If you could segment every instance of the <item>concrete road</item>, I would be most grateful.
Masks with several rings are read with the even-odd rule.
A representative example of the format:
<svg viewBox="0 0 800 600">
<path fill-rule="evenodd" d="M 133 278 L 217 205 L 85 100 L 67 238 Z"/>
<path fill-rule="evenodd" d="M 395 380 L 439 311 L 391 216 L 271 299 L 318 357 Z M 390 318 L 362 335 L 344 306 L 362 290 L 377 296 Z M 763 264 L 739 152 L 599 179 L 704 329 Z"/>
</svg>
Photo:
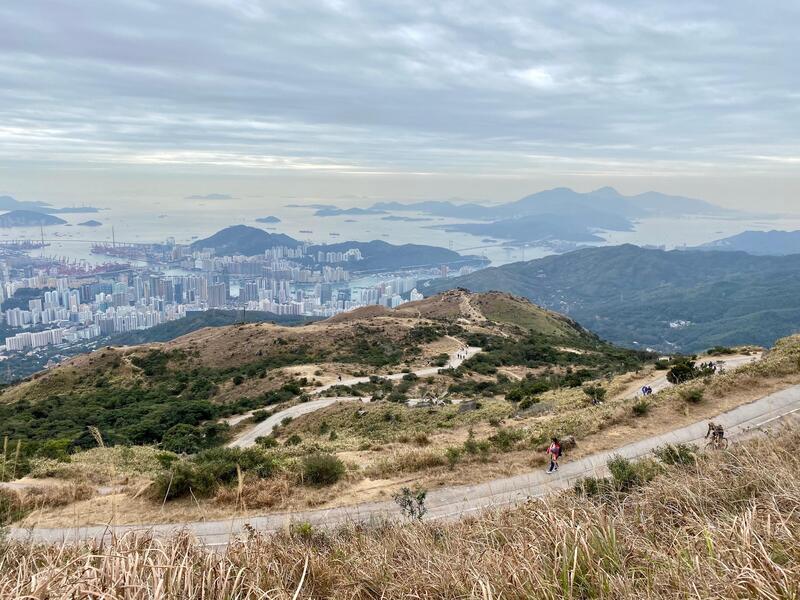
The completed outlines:
<svg viewBox="0 0 800 600">
<path fill-rule="evenodd" d="M 429 492 L 426 504 L 428 511 L 427 519 L 456 519 L 476 511 L 520 503 L 531 497 L 536 497 L 569 487 L 578 479 L 590 475 L 605 474 L 607 459 L 616 454 L 633 459 L 643 457 L 658 447 L 670 443 L 702 443 L 708 421 L 704 420 L 688 426 L 616 449 L 572 461 L 566 456 L 559 471 L 549 476 L 541 469 L 528 473 L 477 484 L 442 488 Z M 246 525 L 265 532 L 282 530 L 291 522 L 306 522 L 318 526 L 331 526 L 347 522 L 368 522 L 375 519 L 400 519 L 398 507 L 390 500 L 322 510 L 314 510 L 214 521 L 171 524 L 107 527 L 80 527 L 30 530 L 10 527 L 8 534 L 11 539 L 41 542 L 68 542 L 92 539 L 101 540 L 130 531 L 150 532 L 158 536 L 166 536 L 181 530 L 188 530 L 209 546 L 225 546 L 232 537 L 242 534 Z M 717 416 L 713 419 L 724 424 L 728 437 L 739 438 L 757 434 L 785 421 L 800 421 L 800 386 L 795 386 Z"/>
<path fill-rule="evenodd" d="M 762 357 L 759 353 L 752 355 L 737 355 L 715 360 L 714 357 L 702 358 L 697 361 L 698 364 L 704 362 L 713 362 L 717 364 L 718 369 L 731 370 L 749 363 L 757 361 Z M 635 386 L 627 391 L 625 395 L 640 395 L 641 391 L 641 386 L 646 385 L 650 386 L 655 394 L 671 386 L 666 377 L 666 371 L 662 374 L 645 383 Z"/>
</svg>

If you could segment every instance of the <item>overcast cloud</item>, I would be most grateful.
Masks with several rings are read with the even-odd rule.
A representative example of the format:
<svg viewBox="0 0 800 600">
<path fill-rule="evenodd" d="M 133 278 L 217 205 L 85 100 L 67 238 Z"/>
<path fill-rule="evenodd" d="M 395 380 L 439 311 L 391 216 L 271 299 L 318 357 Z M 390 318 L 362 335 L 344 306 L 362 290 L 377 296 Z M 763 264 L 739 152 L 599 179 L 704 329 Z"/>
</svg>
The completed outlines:
<svg viewBox="0 0 800 600">
<path fill-rule="evenodd" d="M 712 200 L 742 205 L 763 182 L 773 182 L 772 202 L 786 206 L 798 193 L 800 164 L 800 3 L 738 0 L 625 2 L 509 1 L 410 2 L 207 0 L 8 0 L 0 6 L 0 192 L 42 193 L 47 185 L 76 194 L 83 182 L 107 192 L 132 190 L 136 179 L 168 181 L 177 198 L 221 190 L 238 196 L 273 180 L 278 189 L 307 191 L 300 182 L 311 182 L 318 195 L 353 193 L 382 196 L 468 195 L 478 177 L 489 181 L 479 192 L 507 196 L 557 182 L 578 187 L 613 184 L 632 191 L 651 188 L 710 196 Z M 238 179 L 251 182 L 248 189 L 229 187 Z M 206 189 L 191 178 L 202 172 Z"/>
</svg>

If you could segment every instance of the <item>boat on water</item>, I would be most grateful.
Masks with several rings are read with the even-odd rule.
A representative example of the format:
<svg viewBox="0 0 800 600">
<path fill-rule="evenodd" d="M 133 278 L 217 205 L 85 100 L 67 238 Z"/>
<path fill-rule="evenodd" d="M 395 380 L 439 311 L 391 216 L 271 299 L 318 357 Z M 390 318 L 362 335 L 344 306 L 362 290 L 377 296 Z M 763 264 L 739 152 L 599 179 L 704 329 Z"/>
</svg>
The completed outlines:
<svg viewBox="0 0 800 600">
<path fill-rule="evenodd" d="M 310 230 L 309 230 L 301 230 L 298 232 L 305 234 L 310 234 L 314 232 Z"/>
<path fill-rule="evenodd" d="M 328 235 L 335 237 L 339 237 L 340 235 L 340 233 L 332 232 Z"/>
</svg>

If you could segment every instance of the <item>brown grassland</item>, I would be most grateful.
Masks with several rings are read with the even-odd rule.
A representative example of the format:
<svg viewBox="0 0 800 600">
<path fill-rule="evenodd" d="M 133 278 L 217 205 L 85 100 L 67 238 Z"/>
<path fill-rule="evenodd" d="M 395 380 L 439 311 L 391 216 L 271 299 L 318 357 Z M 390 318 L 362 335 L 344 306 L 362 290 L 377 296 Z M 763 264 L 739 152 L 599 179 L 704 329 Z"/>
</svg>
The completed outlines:
<svg viewBox="0 0 800 600">
<path fill-rule="evenodd" d="M 488 512 L 456 522 L 387 523 L 369 526 L 351 525 L 328 531 L 299 524 L 277 536 L 254 533 L 222 549 L 206 549 L 187 534 L 163 540 L 130 534 L 109 543 L 61 546 L 7 542 L 0 547 L 0 597 L 7 598 L 415 598 L 572 598 L 603 598 L 792 599 L 800 596 L 800 430 L 782 430 L 777 437 L 755 439 L 735 446 L 731 451 L 700 456 L 694 464 L 666 467 L 650 484 L 596 501 L 569 491 L 502 511 Z"/>
</svg>

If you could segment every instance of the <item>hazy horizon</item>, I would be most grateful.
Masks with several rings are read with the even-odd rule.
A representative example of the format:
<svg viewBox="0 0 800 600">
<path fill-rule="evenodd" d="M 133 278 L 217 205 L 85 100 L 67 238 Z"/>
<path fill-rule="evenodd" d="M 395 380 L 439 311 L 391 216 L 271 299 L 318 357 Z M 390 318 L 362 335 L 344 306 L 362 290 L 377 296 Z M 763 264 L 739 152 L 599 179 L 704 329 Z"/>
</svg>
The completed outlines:
<svg viewBox="0 0 800 600">
<path fill-rule="evenodd" d="M 794 66 L 800 43 L 795 32 L 800 6 L 771 1 L 758 10 L 743 1 L 699 5 L 691 2 L 608 3 L 506 2 L 490 5 L 468 1 L 380 6 L 346 0 L 275 2 L 244 0 L 82 2 L 79 9 L 64 0 L 34 0 L 0 6 L 0 86 L 0 194 L 52 203 L 110 205 L 135 201 L 189 203 L 188 196 L 229 195 L 240 205 L 263 205 L 266 211 L 294 201 L 363 205 L 378 200 L 462 199 L 502 202 L 561 185 L 583 192 L 609 185 L 628 195 L 651 190 L 702 199 L 728 208 L 794 213 L 800 193 L 800 73 Z"/>
</svg>

